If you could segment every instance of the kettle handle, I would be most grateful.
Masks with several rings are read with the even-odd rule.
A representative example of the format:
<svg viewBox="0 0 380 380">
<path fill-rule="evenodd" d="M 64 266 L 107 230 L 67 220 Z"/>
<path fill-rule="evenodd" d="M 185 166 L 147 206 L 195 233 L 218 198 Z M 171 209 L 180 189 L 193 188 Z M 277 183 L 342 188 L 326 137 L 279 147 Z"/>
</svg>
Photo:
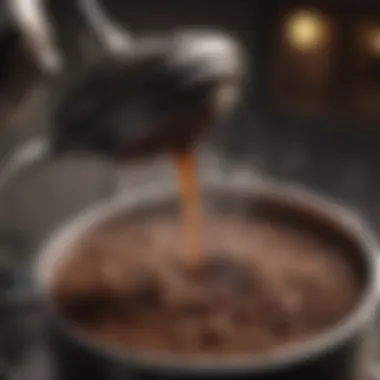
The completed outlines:
<svg viewBox="0 0 380 380">
<path fill-rule="evenodd" d="M 53 21 L 50 16 L 44 0 L 6 0 L 7 9 L 13 21 L 27 40 L 38 63 L 41 67 L 44 73 L 51 75 L 56 75 L 61 73 L 64 68 L 64 58 L 58 47 L 57 40 L 57 32 Z M 131 52 L 132 38 L 130 34 L 110 19 L 100 5 L 98 0 L 78 0 L 79 7 L 90 28 L 94 30 L 100 41 L 106 50 L 114 54 L 119 54 Z"/>
<path fill-rule="evenodd" d="M 131 50 L 133 41 L 131 35 L 121 27 L 114 22 L 105 12 L 100 5 L 98 0 L 79 0 L 79 6 L 89 25 L 95 32 L 103 46 L 111 53 L 118 54 L 129 53 Z"/>
<path fill-rule="evenodd" d="M 20 30 L 23 36 L 27 39 L 32 51 L 38 63 L 44 72 L 51 74 L 59 73 L 62 69 L 63 65 L 63 61 L 56 42 L 56 35 L 53 23 L 48 14 L 44 0 L 8 0 L 6 3 L 7 9 L 13 21 Z"/>
</svg>

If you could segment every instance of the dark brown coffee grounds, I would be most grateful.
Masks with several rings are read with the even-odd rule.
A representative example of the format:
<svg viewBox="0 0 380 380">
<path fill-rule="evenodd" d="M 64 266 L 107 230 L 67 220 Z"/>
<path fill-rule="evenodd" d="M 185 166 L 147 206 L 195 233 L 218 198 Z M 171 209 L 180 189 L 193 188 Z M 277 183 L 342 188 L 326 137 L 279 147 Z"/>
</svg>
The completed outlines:
<svg viewBox="0 0 380 380">
<path fill-rule="evenodd" d="M 171 353 L 177 355 L 214 355 L 267 354 L 292 343 L 306 339 L 334 325 L 352 309 L 360 296 L 361 286 L 354 269 L 346 258 L 342 248 L 311 233 L 286 225 L 282 222 L 262 218 L 250 219 L 234 216 L 215 217 L 207 221 L 202 265 L 197 272 L 188 269 L 182 255 L 179 223 L 175 217 L 161 214 L 144 220 L 114 224 L 109 228 L 97 229 L 83 239 L 59 266 L 52 287 L 52 296 L 60 312 L 95 340 L 106 345 L 132 348 L 136 351 L 154 353 Z"/>
</svg>

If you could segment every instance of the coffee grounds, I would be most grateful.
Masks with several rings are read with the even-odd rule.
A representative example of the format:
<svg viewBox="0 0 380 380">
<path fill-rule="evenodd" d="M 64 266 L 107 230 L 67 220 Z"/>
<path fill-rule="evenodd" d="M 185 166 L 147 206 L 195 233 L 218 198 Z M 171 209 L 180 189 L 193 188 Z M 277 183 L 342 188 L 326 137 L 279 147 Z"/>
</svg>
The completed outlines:
<svg viewBox="0 0 380 380">
<path fill-rule="evenodd" d="M 130 348 L 143 353 L 168 353 L 187 356 L 252 354 L 264 355 L 317 334 L 337 323 L 355 306 L 361 291 L 360 282 L 352 266 L 345 257 L 343 248 L 322 239 L 315 234 L 272 220 L 224 215 L 207 220 L 202 265 L 197 272 L 188 269 L 182 254 L 179 223 L 175 217 L 163 214 L 140 221 L 112 223 L 88 234 L 71 251 L 58 267 L 51 290 L 53 298 L 60 313 L 95 340 L 105 345 Z"/>
</svg>

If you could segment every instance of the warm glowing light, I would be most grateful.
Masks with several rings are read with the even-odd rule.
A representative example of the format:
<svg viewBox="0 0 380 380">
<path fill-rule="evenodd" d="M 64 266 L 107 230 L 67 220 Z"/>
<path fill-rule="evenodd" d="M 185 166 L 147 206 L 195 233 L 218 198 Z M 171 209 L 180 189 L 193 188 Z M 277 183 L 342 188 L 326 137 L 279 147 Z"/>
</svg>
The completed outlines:
<svg viewBox="0 0 380 380">
<path fill-rule="evenodd" d="M 326 27 L 324 19 L 319 13 L 313 11 L 306 10 L 302 11 L 299 11 L 293 14 L 289 19 L 286 26 L 286 37 L 293 47 L 303 51 L 312 51 L 319 47 L 324 42 L 326 33 Z"/>
<path fill-rule="evenodd" d="M 376 53 L 375 54 L 380 56 L 380 28 L 377 28 L 376 30 L 375 28 L 369 37 L 370 48 L 372 53 Z"/>
</svg>

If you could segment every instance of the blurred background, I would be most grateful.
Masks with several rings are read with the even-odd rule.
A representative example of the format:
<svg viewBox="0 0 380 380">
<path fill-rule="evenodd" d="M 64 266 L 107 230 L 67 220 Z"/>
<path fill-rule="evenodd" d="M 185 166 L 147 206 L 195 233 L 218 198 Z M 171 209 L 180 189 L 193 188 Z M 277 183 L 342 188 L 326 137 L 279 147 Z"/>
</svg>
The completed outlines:
<svg viewBox="0 0 380 380">
<path fill-rule="evenodd" d="M 281 0 L 225 0 L 221 1 L 183 0 L 151 0 L 127 1 L 103 0 L 104 7 L 115 21 L 136 32 L 152 32 L 177 27 L 192 26 L 215 27 L 229 31 L 243 42 L 249 53 L 251 78 L 244 100 L 228 125 L 214 134 L 202 150 L 203 170 L 210 170 L 216 165 L 232 176 L 254 175 L 299 183 L 348 205 L 366 218 L 376 232 L 380 233 L 380 177 L 378 173 L 380 158 L 380 3 L 369 0 L 354 1 L 334 0 L 303 1 Z M 9 183 L 0 195 L 0 246 L 14 258 L 29 255 L 46 235 L 65 218 L 89 204 L 108 196 L 116 179 L 121 187 L 136 184 L 140 179 L 153 181 L 159 167 L 167 171 L 165 163 L 141 165 L 121 172 L 104 163 L 90 159 L 85 161 L 67 160 L 46 166 L 32 176 L 26 174 Z M 43 77 L 18 30 L 0 4 L 0 158 L 4 157 L 31 138 L 45 135 L 50 127 L 49 113 L 52 97 L 69 78 L 53 82 Z M 101 47 L 76 7 L 75 0 L 55 1 L 46 1 L 59 33 L 59 43 L 73 72 L 97 57 Z"/>
</svg>

